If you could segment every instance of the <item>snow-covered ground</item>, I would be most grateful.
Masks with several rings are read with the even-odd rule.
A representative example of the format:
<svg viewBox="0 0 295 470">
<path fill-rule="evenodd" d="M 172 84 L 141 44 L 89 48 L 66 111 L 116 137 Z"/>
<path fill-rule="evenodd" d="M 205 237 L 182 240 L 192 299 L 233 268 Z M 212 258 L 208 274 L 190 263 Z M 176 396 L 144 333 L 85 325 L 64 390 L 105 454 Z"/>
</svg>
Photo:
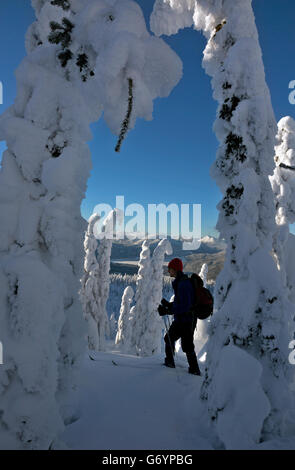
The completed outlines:
<svg viewBox="0 0 295 470">
<path fill-rule="evenodd" d="M 208 415 L 199 397 L 202 377 L 188 375 L 186 359 L 182 352 L 178 350 L 176 362 L 178 368 L 170 369 L 163 366 L 163 354 L 150 357 L 139 357 L 120 353 L 109 343 L 109 350 L 105 352 L 90 352 L 85 355 L 80 391 L 80 418 L 68 426 L 61 437 L 62 445 L 71 450 L 152 450 L 211 450 L 224 448 L 216 436 L 214 429 L 209 427 Z M 251 446 L 252 449 L 260 450 L 269 449 L 295 449 L 294 437 L 290 437 Z M 204 363 L 200 362 L 200 370 L 204 371 Z"/>
<path fill-rule="evenodd" d="M 79 420 L 67 427 L 62 439 L 70 449 L 107 449 L 111 450 L 134 449 L 170 449 L 184 450 L 193 449 L 212 449 L 210 433 L 206 425 L 206 414 L 199 400 L 201 381 L 200 377 L 188 375 L 186 357 L 178 353 L 177 369 L 169 369 L 162 365 L 163 359 L 162 355 L 145 358 L 122 354 L 116 351 L 104 352 L 91 352 L 92 360 L 86 354 L 84 362 L 81 391 L 81 415 Z"/>
</svg>

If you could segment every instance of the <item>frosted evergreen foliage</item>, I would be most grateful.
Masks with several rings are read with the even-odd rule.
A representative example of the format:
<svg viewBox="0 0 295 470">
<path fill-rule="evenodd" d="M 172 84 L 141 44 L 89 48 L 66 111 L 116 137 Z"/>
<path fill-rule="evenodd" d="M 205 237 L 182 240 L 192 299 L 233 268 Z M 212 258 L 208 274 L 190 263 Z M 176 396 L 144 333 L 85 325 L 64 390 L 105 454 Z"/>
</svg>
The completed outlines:
<svg viewBox="0 0 295 470">
<path fill-rule="evenodd" d="M 295 121 L 289 116 L 281 119 L 278 124 L 278 131 L 275 149 L 275 157 L 276 167 L 274 173 L 270 178 L 273 191 L 275 196 L 276 208 L 276 215 L 277 231 L 274 238 L 274 249 L 279 268 L 283 276 L 285 282 L 287 282 L 286 275 L 286 246 L 289 236 L 289 225 L 295 223 Z"/>
<path fill-rule="evenodd" d="M 119 346 L 121 350 L 125 352 L 129 352 L 130 348 L 130 344 L 132 324 L 132 318 L 130 318 L 130 309 L 132 301 L 134 296 L 134 292 L 131 286 L 128 286 L 124 291 L 121 304 L 119 320 L 118 321 L 118 329 L 115 343 Z"/>
<path fill-rule="evenodd" d="M 117 321 L 114 313 L 113 312 L 109 318 L 109 326 L 110 330 L 109 339 L 114 340 L 115 340 L 118 328 L 118 321 Z"/>
<path fill-rule="evenodd" d="M 84 246 L 85 252 L 84 275 L 82 279 L 81 296 L 85 318 L 88 326 L 88 345 L 90 349 L 104 351 L 106 346 L 106 338 L 110 336 L 110 324 L 106 306 L 109 295 L 110 281 L 110 262 L 114 231 L 116 224 L 121 222 L 122 214 L 118 209 L 111 211 L 103 223 L 100 231 L 98 224 L 100 217 L 98 214 L 94 214 L 90 217 L 88 227 L 85 238 Z M 97 237 L 101 238 L 98 245 Z"/>
<path fill-rule="evenodd" d="M 149 298 L 150 290 L 149 292 L 148 286 L 150 285 L 152 273 L 151 264 L 151 257 L 149 245 L 147 240 L 144 240 L 141 251 L 138 266 L 138 274 L 136 283 L 135 304 L 131 309 L 131 313 L 133 325 L 130 346 L 131 350 L 132 350 L 140 355 L 140 351 L 138 351 L 138 344 L 139 336 L 143 334 L 143 325 L 145 321 L 145 317 L 147 314 L 147 305 Z"/>
<path fill-rule="evenodd" d="M 295 121 L 289 116 L 281 119 L 278 124 L 278 131 L 275 149 L 275 157 L 276 167 L 274 173 L 270 178 L 271 185 L 275 196 L 277 229 L 274 236 L 274 242 L 273 246 L 274 252 L 281 275 L 288 291 L 290 301 L 295 305 L 295 280 L 294 257 L 294 235 L 290 234 L 290 224 L 295 223 Z M 293 338 L 295 327 L 295 316 L 294 307 L 289 320 L 290 324 L 289 328 Z"/>
<path fill-rule="evenodd" d="M 76 415 L 76 394 L 84 345 L 84 322 L 78 293 L 83 263 L 83 238 L 84 222 L 79 213 L 91 167 L 90 152 L 87 143 L 92 137 L 89 126 L 104 113 L 104 118 L 113 133 L 119 134 L 127 109 L 129 77 L 133 80 L 134 102 L 128 128 L 134 127 L 137 117 L 152 119 L 154 98 L 168 95 L 182 76 L 181 59 L 161 40 L 148 34 L 140 6 L 129 0 L 32 0 L 37 17 L 26 34 L 26 56 L 16 71 L 17 95 L 14 103 L 0 116 L 0 140 L 6 141 L 7 149 L 3 155 L 0 176 L 0 271 L 1 337 L 5 350 L 5 363 L 0 372 L 0 446 L 5 448 L 34 449 L 47 449 L 63 429 L 64 423 L 69 423 Z M 12 393 L 15 406 L 10 405 Z"/>
<path fill-rule="evenodd" d="M 214 129 L 220 144 L 211 173 L 223 194 L 223 198 L 219 205 L 219 217 L 217 228 L 227 243 L 226 258 L 224 268 L 217 278 L 215 290 L 215 304 L 218 311 L 213 316 L 210 328 L 205 377 L 202 389 L 202 398 L 206 401 L 212 422 L 216 423 L 221 440 L 227 448 L 245 447 L 263 440 L 278 438 L 294 432 L 294 398 L 290 391 L 292 373 L 288 358 L 288 347 L 290 336 L 288 325 L 292 307 L 288 300 L 288 294 L 274 260 L 271 255 L 273 237 L 276 232 L 274 200 L 269 178 L 274 168 L 274 147 L 277 128 L 266 83 L 262 58 L 254 16 L 250 0 L 198 0 L 190 10 L 195 28 L 203 32 L 207 40 L 203 62 L 204 69 L 212 78 L 213 95 L 219 104 Z M 255 376 L 257 401 L 261 403 L 261 415 L 257 415 L 255 400 L 241 400 L 239 411 L 232 406 L 239 394 L 239 377 L 232 376 L 232 387 L 225 389 L 222 371 L 224 356 L 240 357 L 233 346 L 243 351 L 243 362 L 247 365 L 247 374 Z M 183 17 L 177 5 L 188 6 L 185 0 L 171 1 L 159 0 L 155 5 L 151 23 L 157 34 L 167 33 L 167 24 L 161 5 L 166 4 L 175 12 L 169 16 L 174 23 L 173 32 L 183 27 Z M 245 434 L 243 427 L 235 428 L 235 441 L 228 432 L 221 433 L 220 421 L 238 421 L 241 415 L 251 417 L 252 423 Z M 223 393 L 223 402 L 221 407 L 218 397 Z M 240 374 L 246 374 L 245 368 L 240 368 Z"/>
<path fill-rule="evenodd" d="M 205 289 L 207 285 L 208 266 L 205 262 L 202 266 L 201 270 L 199 274 L 199 275 L 203 281 Z"/>
<path fill-rule="evenodd" d="M 149 273 L 150 277 L 146 281 L 145 309 L 141 309 L 144 313 L 141 318 L 141 331 L 138 333 L 136 345 L 140 355 L 144 355 L 148 356 L 160 352 L 161 348 L 162 324 L 162 320 L 159 316 L 157 308 L 161 301 L 163 286 L 163 266 L 165 254 L 170 255 L 172 254 L 172 248 L 170 243 L 167 239 L 163 239 L 158 244 L 154 250 L 151 262 Z"/>
<path fill-rule="evenodd" d="M 88 228 L 85 235 L 84 246 L 85 253 L 84 268 L 84 274 L 81 280 L 81 289 L 80 293 L 83 310 L 87 326 L 87 337 L 89 350 L 100 350 L 100 340 L 98 332 L 99 314 L 99 264 L 96 257 L 96 252 L 98 244 L 93 232 L 94 227 L 100 218 L 99 214 L 93 214 L 88 221 Z"/>
<path fill-rule="evenodd" d="M 162 298 L 163 282 L 163 266 L 165 254 L 169 255 L 172 254 L 172 248 L 170 243 L 166 238 L 160 241 L 155 249 L 151 259 L 149 246 L 147 239 L 143 243 L 140 258 L 137 284 L 135 298 L 135 304 L 131 310 L 132 320 L 133 324 L 132 329 L 131 347 L 139 356 L 150 356 L 160 352 L 161 348 L 162 326 L 162 322 L 157 311 L 157 308 Z"/>
</svg>

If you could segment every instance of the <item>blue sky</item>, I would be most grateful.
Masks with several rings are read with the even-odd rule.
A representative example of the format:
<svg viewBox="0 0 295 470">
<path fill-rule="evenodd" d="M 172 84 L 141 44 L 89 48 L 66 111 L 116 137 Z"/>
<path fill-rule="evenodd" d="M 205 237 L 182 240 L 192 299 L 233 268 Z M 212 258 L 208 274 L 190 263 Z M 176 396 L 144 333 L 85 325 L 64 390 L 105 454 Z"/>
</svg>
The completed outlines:
<svg viewBox="0 0 295 470">
<path fill-rule="evenodd" d="M 216 102 L 213 101 L 210 80 L 201 67 L 202 53 L 206 42 L 201 34 L 190 29 L 185 29 L 176 36 L 164 38 L 181 58 L 184 66 L 184 77 L 168 98 L 156 100 L 154 108 L 154 118 L 152 122 L 138 121 L 134 130 L 128 134 L 120 154 L 114 152 L 116 140 L 104 123 L 103 119 L 92 125 L 93 139 L 89 144 L 92 154 L 93 167 L 85 199 L 82 204 L 82 216 L 88 218 L 96 204 L 107 203 L 114 207 L 116 195 L 124 195 L 125 205 L 136 202 L 145 206 L 149 203 L 177 203 L 202 204 L 202 234 L 216 235 L 215 228 L 218 213 L 215 207 L 222 196 L 209 174 L 210 167 L 215 159 L 217 144 L 212 128 L 216 112 Z M 290 115 L 295 118 L 295 106 L 290 104 L 288 100 L 289 91 L 288 85 L 291 80 L 295 80 L 294 54 L 295 32 L 294 26 L 295 4 L 294 0 L 252 0 L 264 59 L 267 82 L 270 88 L 275 113 L 277 120 L 286 115 Z M 0 5 L 1 28 L 0 33 L 0 55 L 1 59 L 0 78 L 3 84 L 4 94 L 4 101 L 0 108 L 0 113 L 13 103 L 16 93 L 15 70 L 25 54 L 24 37 L 27 28 L 34 20 L 34 13 L 28 0 L 1 0 Z M 139 0 L 147 21 L 153 6 L 154 0 Z M 6 145 L 0 141 L 0 153 Z"/>
</svg>

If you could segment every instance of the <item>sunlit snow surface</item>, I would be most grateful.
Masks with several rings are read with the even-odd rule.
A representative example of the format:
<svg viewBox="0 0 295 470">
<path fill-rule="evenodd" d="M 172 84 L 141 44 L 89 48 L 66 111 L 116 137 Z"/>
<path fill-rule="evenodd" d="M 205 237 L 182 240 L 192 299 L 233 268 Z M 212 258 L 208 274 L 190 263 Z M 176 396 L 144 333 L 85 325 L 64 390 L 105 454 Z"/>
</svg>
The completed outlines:
<svg viewBox="0 0 295 470">
<path fill-rule="evenodd" d="M 94 362 L 87 355 L 85 359 L 82 379 L 81 396 L 81 418 L 69 426 L 62 438 L 68 447 L 74 449 L 212 449 L 209 439 L 210 434 L 206 424 L 206 412 L 199 400 L 201 377 L 188 375 L 186 357 L 178 354 L 176 369 L 169 369 L 162 365 L 163 359 L 161 355 L 145 358 L 121 354 L 117 352 L 95 353 L 91 352 Z"/>
<path fill-rule="evenodd" d="M 109 341 L 109 352 L 92 352 L 85 354 L 80 395 L 80 416 L 78 420 L 67 427 L 61 438 L 60 447 L 69 449 L 146 450 L 211 450 L 223 448 L 213 428 L 210 428 L 208 416 L 204 404 L 199 398 L 202 378 L 188 374 L 186 356 L 179 350 L 176 359 L 177 369 L 170 369 L 163 366 L 163 354 L 144 358 L 121 353 L 115 350 Z M 270 441 L 255 445 L 251 449 L 295 449 L 294 439 L 290 438 Z M 200 370 L 204 373 L 204 363 L 200 362 Z M 219 383 L 223 379 L 219 377 Z"/>
</svg>

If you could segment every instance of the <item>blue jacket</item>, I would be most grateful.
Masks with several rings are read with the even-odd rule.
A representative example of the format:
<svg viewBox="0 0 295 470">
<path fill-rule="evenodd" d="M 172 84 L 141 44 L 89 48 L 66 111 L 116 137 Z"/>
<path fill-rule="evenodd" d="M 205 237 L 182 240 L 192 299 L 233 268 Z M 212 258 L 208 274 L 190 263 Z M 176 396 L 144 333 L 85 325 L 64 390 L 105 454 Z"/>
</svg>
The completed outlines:
<svg viewBox="0 0 295 470">
<path fill-rule="evenodd" d="M 194 302 L 194 291 L 192 283 L 186 274 L 178 270 L 175 280 L 171 283 L 174 290 L 175 296 L 172 306 L 171 313 L 174 314 L 174 320 L 178 322 L 192 322 L 192 315 L 189 311 L 191 307 Z"/>
</svg>

